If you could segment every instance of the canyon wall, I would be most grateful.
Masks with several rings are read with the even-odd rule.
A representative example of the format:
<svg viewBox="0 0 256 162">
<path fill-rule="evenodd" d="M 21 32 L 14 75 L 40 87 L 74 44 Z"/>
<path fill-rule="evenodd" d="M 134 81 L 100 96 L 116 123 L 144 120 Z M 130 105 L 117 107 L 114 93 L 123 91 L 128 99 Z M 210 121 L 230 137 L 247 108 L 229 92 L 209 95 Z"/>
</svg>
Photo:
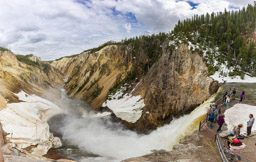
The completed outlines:
<svg viewBox="0 0 256 162">
<path fill-rule="evenodd" d="M 96 110 L 104 110 L 112 112 L 112 117 L 125 124 L 128 128 L 133 129 L 139 132 L 144 132 L 148 131 L 171 121 L 174 117 L 178 117 L 191 112 L 193 109 L 206 100 L 219 89 L 218 83 L 214 82 L 208 75 L 208 70 L 202 58 L 197 52 L 193 52 L 189 50 L 187 45 L 181 43 L 177 48 L 170 47 L 167 40 L 161 46 L 159 57 L 152 66 L 148 66 L 149 60 L 147 52 L 143 50 L 139 53 L 134 54 L 129 46 L 119 45 L 110 45 L 105 47 L 98 51 L 94 52 L 87 51 L 72 57 L 66 57 L 52 62 L 51 65 L 65 74 L 69 79 L 65 86 L 69 96 L 81 99 L 87 102 Z M 130 121 L 125 114 L 137 114 L 138 119 Z M 140 103 L 140 107 L 135 105 Z M 132 97 L 138 96 L 136 99 Z"/>
</svg>

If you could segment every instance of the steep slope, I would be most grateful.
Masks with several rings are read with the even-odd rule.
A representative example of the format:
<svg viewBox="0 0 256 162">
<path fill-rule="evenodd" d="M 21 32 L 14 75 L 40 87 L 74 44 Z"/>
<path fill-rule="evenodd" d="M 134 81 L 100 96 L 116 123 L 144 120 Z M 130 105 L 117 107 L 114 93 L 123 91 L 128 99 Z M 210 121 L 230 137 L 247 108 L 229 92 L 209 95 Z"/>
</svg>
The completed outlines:
<svg viewBox="0 0 256 162">
<path fill-rule="evenodd" d="M 47 122 L 48 118 L 62 112 L 60 108 L 54 104 L 40 97 L 49 91 L 53 92 L 51 96 L 44 96 L 50 98 L 58 97 L 61 92 L 56 88 L 64 83 L 62 74 L 56 69 L 52 67 L 49 63 L 41 61 L 30 56 L 15 55 L 9 50 L 0 51 L 0 111 L 0 119 L 3 129 L 6 133 L 4 139 L 8 142 L 8 146 L 15 147 L 24 152 L 40 155 L 44 155 L 52 147 L 62 146 L 59 138 L 55 138 L 49 131 L 49 126 Z"/>
<path fill-rule="evenodd" d="M 195 131 L 194 133 L 190 135 L 185 137 L 184 139 L 180 140 L 179 144 L 173 146 L 173 150 L 171 151 L 159 150 L 154 150 L 154 153 L 149 154 L 141 157 L 137 157 L 129 159 L 124 160 L 123 162 L 140 161 L 154 162 L 157 161 L 165 162 L 176 161 L 182 161 L 187 162 L 200 161 L 205 162 L 222 161 L 217 147 L 215 143 L 212 139 L 202 136 L 199 132 Z"/>
<path fill-rule="evenodd" d="M 78 98 L 87 101 L 95 109 L 99 109 L 109 95 L 115 93 L 125 82 L 134 81 L 136 77 L 140 78 L 145 75 L 149 68 L 158 60 L 162 53 L 161 45 L 167 36 L 166 34 L 160 34 L 159 35 L 147 36 L 126 40 L 121 43 L 117 43 L 111 42 L 94 49 L 86 51 L 78 55 L 66 57 L 54 61 L 50 64 L 65 74 L 69 79 L 65 86 L 69 96 Z"/>
<path fill-rule="evenodd" d="M 10 102 L 16 102 L 18 101 L 13 92 L 17 93 L 21 90 L 29 93 L 42 94 L 45 88 L 54 88 L 58 85 L 63 84 L 62 76 L 57 70 L 46 63 L 44 63 L 44 67 L 42 71 L 40 67 L 29 65 L 23 62 L 18 61 L 15 54 L 10 51 L 5 51 L 0 53 L 0 81 L 1 85 L 0 96 L 0 100 L 1 102 L 0 107 L 3 108 L 7 105 L 3 98 L 7 99 L 9 103 Z"/>
<path fill-rule="evenodd" d="M 142 45 L 145 38 L 140 38 L 141 42 L 137 45 L 140 51 L 133 51 L 134 47 L 127 43 L 108 45 L 105 46 L 98 51 L 91 52 L 87 51 L 81 54 L 72 57 L 64 58 L 54 61 L 51 64 L 67 75 L 69 79 L 65 87 L 69 95 L 83 100 L 90 103 L 93 108 L 97 110 L 105 110 L 113 112 L 114 117 L 121 121 L 127 126 L 140 132 L 145 132 L 150 129 L 154 129 L 170 121 L 174 118 L 190 112 L 198 105 L 210 97 L 218 88 L 218 84 L 214 83 L 212 79 L 208 77 L 208 69 L 200 55 L 196 52 L 190 51 L 187 45 L 180 45 L 176 50 L 169 46 L 169 40 L 162 39 L 155 48 L 153 57 L 149 57 L 150 50 L 146 50 L 145 46 Z"/>
<path fill-rule="evenodd" d="M 74 97 L 85 100 L 91 104 L 97 110 L 105 100 L 109 90 L 114 84 L 118 78 L 124 78 L 127 72 L 131 70 L 132 64 L 130 61 L 126 60 L 126 51 L 122 51 L 119 46 L 114 45 L 110 45 L 93 54 L 86 52 L 76 57 L 72 58 L 65 58 L 58 62 L 56 60 L 51 64 L 57 68 L 58 68 L 68 76 L 71 76 L 65 86 L 69 96 Z M 62 65 L 66 66 L 66 70 Z"/>
<path fill-rule="evenodd" d="M 198 53 L 193 53 L 189 50 L 187 45 L 181 44 L 176 50 L 172 50 L 167 43 L 163 47 L 164 51 L 162 56 L 158 62 L 154 64 L 147 74 L 138 84 L 132 93 L 134 97 L 140 95 L 144 100 L 145 106 L 143 109 L 141 117 L 134 123 L 123 121 L 129 128 L 134 129 L 140 132 L 144 132 L 150 129 L 154 129 L 170 121 L 175 117 L 179 117 L 185 114 L 190 113 L 193 109 L 206 100 L 214 93 L 217 91 L 219 85 L 206 75 L 209 73 L 207 67 Z M 115 108 L 119 108 L 118 104 Z"/>
<path fill-rule="evenodd" d="M 216 72 L 223 77 L 230 76 L 241 76 L 242 79 L 246 75 L 256 75 L 256 42 L 255 44 L 256 36 L 256 21 L 255 17 L 256 13 L 256 2 L 254 5 L 250 5 L 239 10 L 233 11 L 235 10 L 229 11 L 225 10 L 224 12 L 214 13 L 202 15 L 197 15 L 193 16 L 193 18 L 185 20 L 182 22 L 178 22 L 175 27 L 171 34 L 172 40 L 172 44 L 175 46 L 182 42 L 190 45 L 191 50 L 198 51 L 204 59 L 207 64 L 209 70 L 209 74 L 213 74 Z"/>
</svg>

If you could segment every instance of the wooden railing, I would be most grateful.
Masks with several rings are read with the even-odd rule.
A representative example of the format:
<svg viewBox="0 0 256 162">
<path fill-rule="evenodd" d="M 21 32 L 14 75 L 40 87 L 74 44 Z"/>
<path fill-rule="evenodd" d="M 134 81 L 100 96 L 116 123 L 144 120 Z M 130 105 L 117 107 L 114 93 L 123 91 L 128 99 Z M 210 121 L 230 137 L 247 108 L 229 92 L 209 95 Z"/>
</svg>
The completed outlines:
<svg viewBox="0 0 256 162">
<path fill-rule="evenodd" d="M 207 126 L 208 116 L 209 113 L 208 112 L 200 122 L 199 125 L 199 131 L 201 131 L 205 125 L 206 126 Z"/>
<path fill-rule="evenodd" d="M 207 113 L 200 122 L 199 125 L 199 132 L 202 128 L 203 129 L 204 126 L 207 125 L 208 118 L 209 116 L 208 117 L 210 110 L 209 108 L 209 111 Z M 220 106 L 224 103 L 221 103 L 222 98 L 219 98 L 216 102 L 215 100 L 215 104 L 217 104 L 220 109 Z"/>
</svg>

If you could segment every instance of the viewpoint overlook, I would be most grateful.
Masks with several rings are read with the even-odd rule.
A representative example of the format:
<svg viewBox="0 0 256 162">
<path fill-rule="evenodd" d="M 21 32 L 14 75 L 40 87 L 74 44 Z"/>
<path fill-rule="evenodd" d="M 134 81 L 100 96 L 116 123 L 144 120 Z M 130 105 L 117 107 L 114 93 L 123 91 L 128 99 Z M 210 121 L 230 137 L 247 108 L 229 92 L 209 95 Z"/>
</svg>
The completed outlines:
<svg viewBox="0 0 256 162">
<path fill-rule="evenodd" d="M 256 83 L 256 3 L 252 1 L 236 2 L 226 0 L 208 2 L 198 1 L 163 1 L 159 0 L 139 1 L 133 0 L 129 2 L 122 1 L 74 0 L 35 2 L 28 0 L 13 3 L 3 0 L 0 4 L 3 8 L 0 12 L 0 59 L 0 161 L 15 162 L 49 162 L 53 161 L 66 162 L 85 162 L 148 161 L 153 162 L 182 161 L 186 162 L 195 161 L 217 162 L 222 161 L 256 161 L 255 151 L 256 127 L 254 120 L 256 113 L 255 91 Z M 21 17 L 20 12 L 28 18 Z M 5 23 L 8 18 L 10 23 Z"/>
</svg>

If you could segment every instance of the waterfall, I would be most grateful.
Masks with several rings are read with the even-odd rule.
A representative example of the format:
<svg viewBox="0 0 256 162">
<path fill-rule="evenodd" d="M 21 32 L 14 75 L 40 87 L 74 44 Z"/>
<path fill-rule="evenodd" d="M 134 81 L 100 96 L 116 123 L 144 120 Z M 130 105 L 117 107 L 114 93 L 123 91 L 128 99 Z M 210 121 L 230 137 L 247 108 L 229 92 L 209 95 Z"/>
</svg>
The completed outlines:
<svg viewBox="0 0 256 162">
<path fill-rule="evenodd" d="M 121 160 L 133 157 L 141 156 L 152 152 L 152 150 L 164 150 L 168 151 L 172 150 L 173 145 L 178 144 L 180 139 L 181 139 L 185 136 L 190 134 L 197 130 L 199 126 L 201 120 L 207 112 L 211 104 L 214 100 L 217 94 L 215 94 L 202 104 L 195 109 L 189 114 L 183 116 L 179 118 L 173 119 L 170 123 L 163 126 L 153 131 L 149 134 L 145 135 L 140 135 L 132 131 L 128 130 L 124 128 L 120 125 L 116 123 L 110 122 L 112 121 L 105 117 L 100 117 L 92 111 L 88 111 L 81 116 L 68 115 L 65 119 L 65 124 L 61 127 L 61 131 L 63 135 L 63 139 L 69 143 L 78 147 L 82 150 L 90 153 L 98 155 L 102 157 L 106 157 Z M 73 111 L 75 107 L 69 107 L 69 111 Z M 71 104 L 66 104 L 67 106 Z M 69 100 L 73 102 L 75 101 Z"/>
</svg>

